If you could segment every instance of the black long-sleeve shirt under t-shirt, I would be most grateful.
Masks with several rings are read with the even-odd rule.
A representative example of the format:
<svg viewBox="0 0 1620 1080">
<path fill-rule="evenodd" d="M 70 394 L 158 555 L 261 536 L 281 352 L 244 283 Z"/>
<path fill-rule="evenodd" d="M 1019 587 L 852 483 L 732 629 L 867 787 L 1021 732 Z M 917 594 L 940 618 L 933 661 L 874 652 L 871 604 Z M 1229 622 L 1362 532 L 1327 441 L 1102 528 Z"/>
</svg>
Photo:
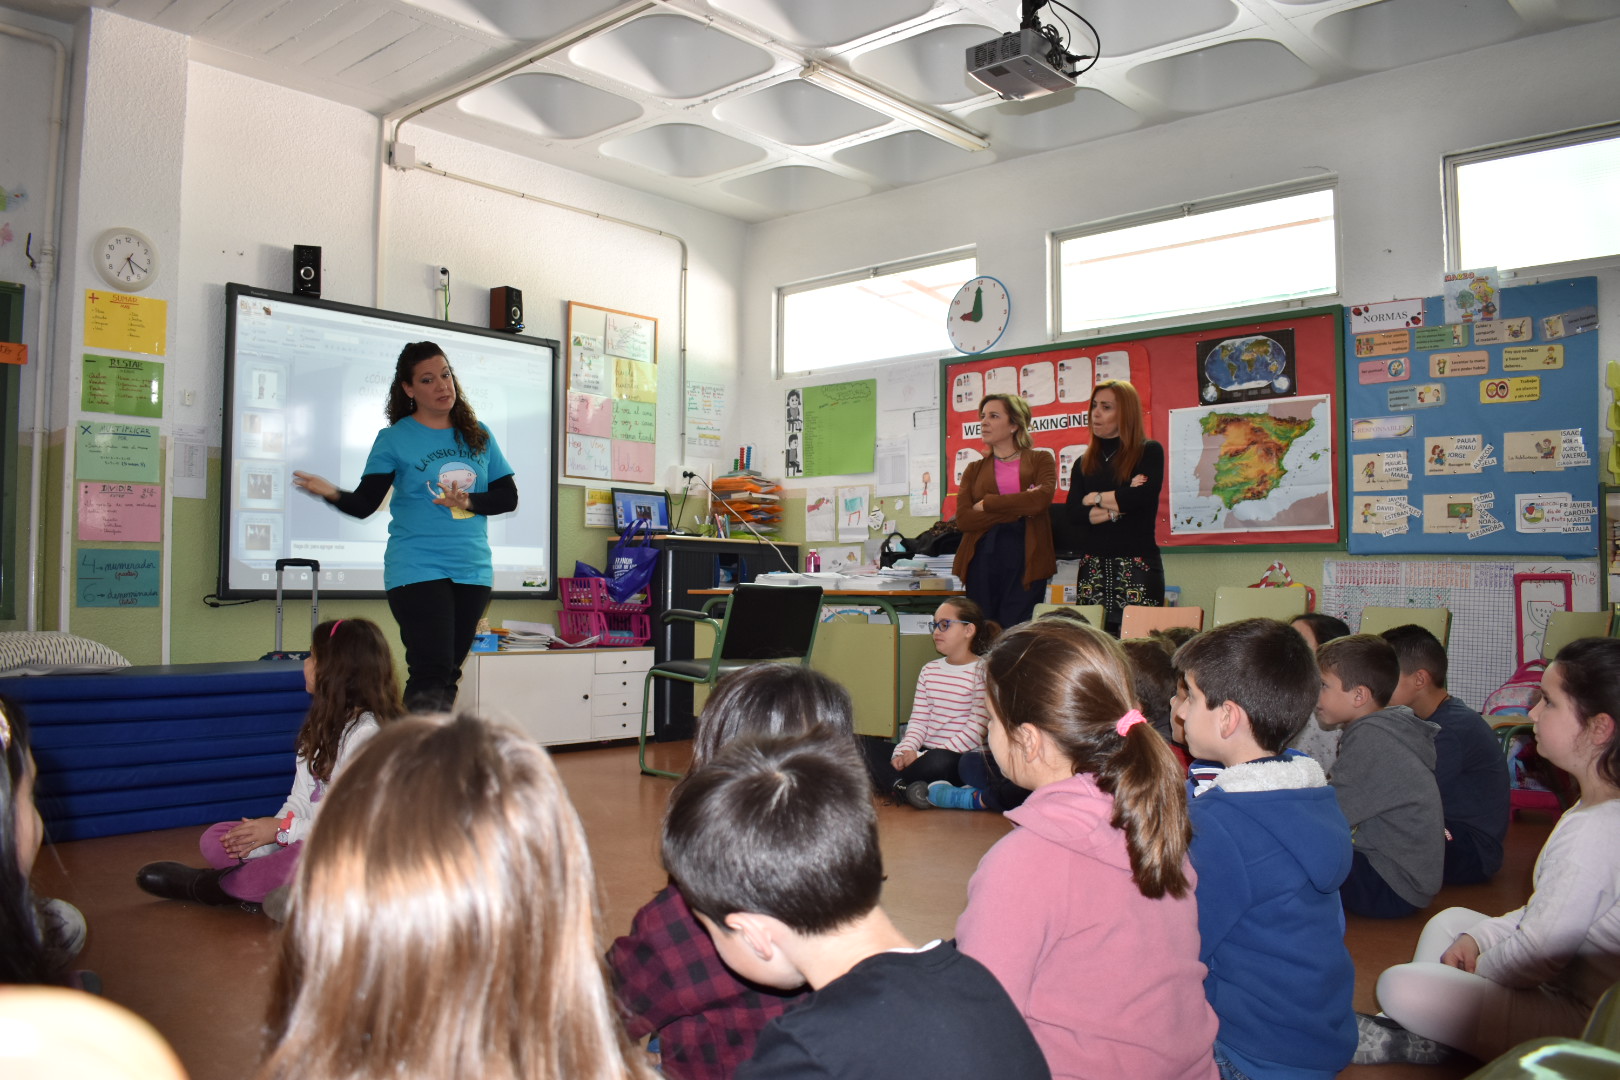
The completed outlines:
<svg viewBox="0 0 1620 1080">
<path fill-rule="evenodd" d="M 357 488 L 351 491 L 340 491 L 334 504 L 337 509 L 350 516 L 362 519 L 368 517 L 380 507 L 394 479 L 393 473 L 371 473 L 363 476 Z M 487 516 L 514 511 L 518 504 L 518 494 L 513 474 L 508 474 L 490 482 L 486 492 L 471 493 L 469 497 L 469 509 L 472 513 Z"/>
<path fill-rule="evenodd" d="M 1075 550 L 1083 554 L 1112 557 L 1157 555 L 1155 524 L 1164 477 L 1165 458 L 1162 445 L 1152 439 L 1144 442 L 1142 456 L 1131 475 L 1146 475 L 1147 481 L 1137 488 L 1118 483 L 1107 460 L 1120 449 L 1120 438 L 1094 437 L 1085 455 L 1073 465 L 1066 505 L 1069 511 L 1071 537 Z M 1089 521 L 1091 508 L 1081 503 L 1092 492 L 1110 492 L 1115 494 L 1121 515 L 1118 521 L 1093 524 Z M 1098 455 L 1099 472 L 1088 475 L 1082 470 L 1085 459 Z"/>
</svg>

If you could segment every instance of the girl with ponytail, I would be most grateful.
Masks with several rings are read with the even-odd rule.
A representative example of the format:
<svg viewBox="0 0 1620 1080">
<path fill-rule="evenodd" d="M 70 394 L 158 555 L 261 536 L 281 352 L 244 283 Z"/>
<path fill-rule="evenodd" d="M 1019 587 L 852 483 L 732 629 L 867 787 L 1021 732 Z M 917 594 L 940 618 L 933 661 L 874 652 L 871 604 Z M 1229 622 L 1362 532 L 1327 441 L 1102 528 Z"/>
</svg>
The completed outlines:
<svg viewBox="0 0 1620 1080">
<path fill-rule="evenodd" d="M 1182 773 L 1169 746 L 1138 710 L 1129 664 L 1118 643 L 1099 630 L 1054 619 L 1021 625 L 999 639 L 986 658 L 989 748 L 1008 778 L 1034 793 L 1008 816 L 1018 827 L 986 853 L 970 883 L 968 904 L 956 927 L 959 948 L 990 968 L 1019 1006 L 1047 1057 L 1054 1077 L 1128 1076 L 1158 1080 L 1212 1080 L 1217 1074 L 1211 1051 L 1218 1023 L 1205 998 L 1192 873 L 1187 859 L 1190 831 Z"/>
</svg>

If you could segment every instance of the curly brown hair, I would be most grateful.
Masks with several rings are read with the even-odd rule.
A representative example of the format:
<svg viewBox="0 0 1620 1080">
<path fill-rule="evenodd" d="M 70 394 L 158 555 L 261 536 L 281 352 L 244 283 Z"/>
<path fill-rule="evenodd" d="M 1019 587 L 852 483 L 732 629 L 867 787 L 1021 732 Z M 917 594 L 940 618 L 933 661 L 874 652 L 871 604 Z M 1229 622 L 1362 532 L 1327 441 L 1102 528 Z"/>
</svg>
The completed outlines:
<svg viewBox="0 0 1620 1080">
<path fill-rule="evenodd" d="M 386 408 L 386 415 L 390 426 L 415 413 L 415 402 L 403 389 L 413 378 L 417 365 L 423 361 L 438 358 L 448 360 L 441 347 L 430 341 L 408 343 L 399 354 Z M 488 442 L 488 435 L 480 425 L 452 368 L 451 377 L 457 399 L 449 414 L 456 439 L 475 455 L 483 452 Z"/>
<path fill-rule="evenodd" d="M 312 648 L 315 672 L 310 712 L 297 737 L 296 753 L 307 761 L 312 775 L 320 781 L 329 781 L 343 738 L 356 718 L 369 711 L 381 726 L 405 715 L 391 650 L 379 626 L 368 619 L 339 619 L 323 622 L 313 631 Z"/>
</svg>

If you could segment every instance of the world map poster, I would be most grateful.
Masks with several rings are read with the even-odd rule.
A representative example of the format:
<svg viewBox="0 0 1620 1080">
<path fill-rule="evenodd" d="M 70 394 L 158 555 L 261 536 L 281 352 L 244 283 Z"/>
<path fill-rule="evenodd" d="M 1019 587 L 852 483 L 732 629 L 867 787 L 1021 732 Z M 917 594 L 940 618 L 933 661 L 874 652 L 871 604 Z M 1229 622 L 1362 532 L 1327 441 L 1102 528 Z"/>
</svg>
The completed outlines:
<svg viewBox="0 0 1620 1080">
<path fill-rule="evenodd" d="M 1332 399 L 1327 394 L 1169 410 L 1168 487 L 1171 534 L 1187 536 L 1334 528 Z"/>
</svg>

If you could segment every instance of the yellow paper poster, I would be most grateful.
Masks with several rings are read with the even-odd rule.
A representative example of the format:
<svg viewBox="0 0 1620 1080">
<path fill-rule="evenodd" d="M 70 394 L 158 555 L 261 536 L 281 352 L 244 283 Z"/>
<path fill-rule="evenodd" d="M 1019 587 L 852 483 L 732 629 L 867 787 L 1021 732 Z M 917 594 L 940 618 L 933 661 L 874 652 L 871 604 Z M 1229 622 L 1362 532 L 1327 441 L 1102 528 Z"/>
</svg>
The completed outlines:
<svg viewBox="0 0 1620 1080">
<path fill-rule="evenodd" d="M 1489 354 L 1485 350 L 1433 354 L 1429 358 L 1430 376 L 1437 378 L 1487 374 L 1489 370 Z"/>
<path fill-rule="evenodd" d="M 1508 372 L 1553 369 L 1561 369 L 1564 365 L 1564 346 L 1560 344 L 1513 347 L 1505 348 L 1502 353 L 1503 370 Z"/>
<path fill-rule="evenodd" d="M 1529 316 L 1509 319 L 1501 319 L 1473 324 L 1474 331 L 1473 340 L 1475 345 L 1514 344 L 1532 340 L 1532 321 Z"/>
<path fill-rule="evenodd" d="M 1516 376 L 1511 378 L 1487 379 L 1480 382 L 1480 402 L 1496 404 L 1501 403 L 1514 403 L 1540 400 L 1540 379 L 1536 376 Z"/>
<path fill-rule="evenodd" d="M 1373 357 L 1403 353 L 1410 350 L 1412 337 L 1409 331 L 1403 330 L 1382 331 L 1368 334 L 1360 334 L 1355 337 L 1354 350 L 1356 358 Z"/>
<path fill-rule="evenodd" d="M 1480 521 L 1484 508 L 1477 505 L 1482 495 L 1476 492 L 1429 494 L 1424 496 L 1423 515 L 1423 532 L 1431 534 L 1473 532 Z"/>
<path fill-rule="evenodd" d="M 1504 434 L 1504 471 L 1511 472 L 1559 471 L 1562 467 L 1560 459 L 1561 434 L 1559 430 L 1543 430 L 1539 431 L 1509 431 Z"/>
<path fill-rule="evenodd" d="M 1388 536 L 1404 534 L 1410 530 L 1409 518 L 1418 512 L 1405 495 L 1375 497 L 1357 494 L 1351 501 L 1351 526 L 1353 532 Z"/>
<path fill-rule="evenodd" d="M 1483 466 L 1482 460 L 1489 452 L 1482 436 L 1477 434 L 1431 437 L 1424 438 L 1424 475 L 1429 476 L 1479 473 Z"/>
<path fill-rule="evenodd" d="M 589 527 L 615 527 L 611 493 L 610 489 L 599 489 L 585 488 L 584 524 Z"/>
<path fill-rule="evenodd" d="M 167 301 L 153 298 L 91 290 L 85 292 L 84 327 L 85 347 L 102 348 L 161 356 L 166 354 Z"/>
<path fill-rule="evenodd" d="M 1406 491 L 1409 486 L 1410 476 L 1406 453 L 1402 451 L 1379 453 L 1357 454 L 1353 456 L 1353 488 L 1355 492 Z"/>
<path fill-rule="evenodd" d="M 658 366 L 654 364 L 640 362 L 622 357 L 613 357 L 615 374 L 613 391 L 615 398 L 651 403 L 656 403 Z"/>
</svg>

